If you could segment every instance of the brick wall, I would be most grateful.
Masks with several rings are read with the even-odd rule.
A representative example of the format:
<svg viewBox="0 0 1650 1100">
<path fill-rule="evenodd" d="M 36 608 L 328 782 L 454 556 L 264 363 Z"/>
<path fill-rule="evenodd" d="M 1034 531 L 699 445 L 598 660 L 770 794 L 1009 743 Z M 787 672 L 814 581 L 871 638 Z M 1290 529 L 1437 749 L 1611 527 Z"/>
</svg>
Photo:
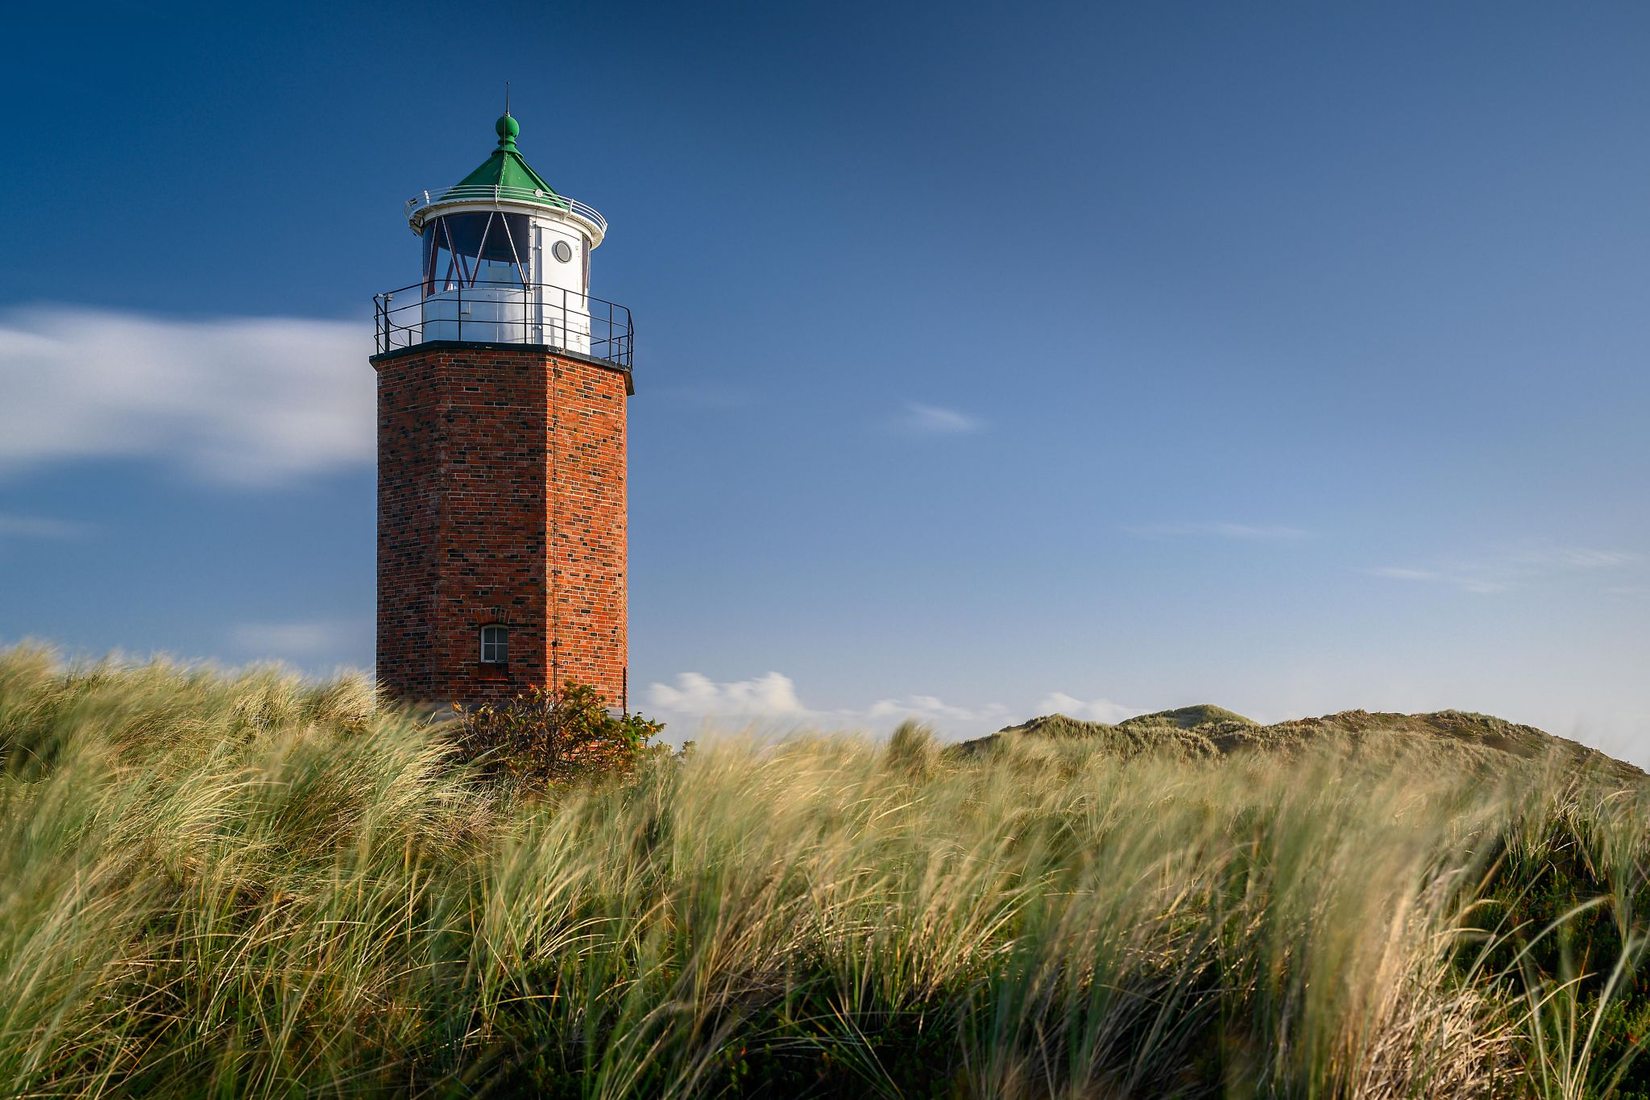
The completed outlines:
<svg viewBox="0 0 1650 1100">
<path fill-rule="evenodd" d="M 629 373 L 533 346 L 436 343 L 374 357 L 378 378 L 378 678 L 389 692 L 412 702 L 492 702 L 535 684 L 558 684 L 569 677 L 596 686 L 612 705 L 623 705 L 626 659 L 626 407 Z M 479 659 L 479 628 L 495 622 L 509 627 L 508 666 L 483 666 Z"/>
</svg>

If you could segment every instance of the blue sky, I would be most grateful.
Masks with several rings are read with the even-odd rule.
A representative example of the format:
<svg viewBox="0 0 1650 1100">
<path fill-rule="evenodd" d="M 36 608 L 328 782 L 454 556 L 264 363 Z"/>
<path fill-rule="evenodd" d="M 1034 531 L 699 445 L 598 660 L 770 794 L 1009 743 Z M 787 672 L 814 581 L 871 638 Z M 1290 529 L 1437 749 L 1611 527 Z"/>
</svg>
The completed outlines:
<svg viewBox="0 0 1650 1100">
<path fill-rule="evenodd" d="M 1474 709 L 1532 723 L 1650 764 L 1649 301 L 1649 9 L 1634 4 L 1130 5 L 604 5 L 305 5 L 154 14 L 139 4 L 19 18 L 20 50 L 0 75 L 10 109 L 0 188 L 7 220 L 0 276 L 0 641 L 42 637 L 75 654 L 162 652 L 235 664 L 272 656 L 312 672 L 371 665 L 373 602 L 372 293 L 414 280 L 417 248 L 401 214 L 405 196 L 455 181 L 487 155 L 507 78 L 526 158 L 559 189 L 602 210 L 613 228 L 592 262 L 595 293 L 631 306 L 638 331 L 631 427 L 631 678 L 638 704 L 688 736 L 700 721 L 883 728 L 912 713 L 959 737 L 1056 708 L 1097 718 L 1209 700 L 1267 720 L 1346 709 Z"/>
</svg>

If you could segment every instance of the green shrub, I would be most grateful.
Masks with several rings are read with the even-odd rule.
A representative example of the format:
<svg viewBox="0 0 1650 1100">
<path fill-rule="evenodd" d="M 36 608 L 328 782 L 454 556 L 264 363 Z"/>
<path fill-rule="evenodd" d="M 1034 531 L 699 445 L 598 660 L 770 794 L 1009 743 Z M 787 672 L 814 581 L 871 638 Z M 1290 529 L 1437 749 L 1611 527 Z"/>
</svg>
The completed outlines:
<svg viewBox="0 0 1650 1100">
<path fill-rule="evenodd" d="M 614 715 L 607 710 L 595 688 L 568 680 L 557 693 L 536 686 L 504 703 L 467 709 L 455 703 L 456 720 L 450 734 L 461 758 L 480 767 L 488 776 L 528 786 L 545 786 L 629 774 L 639 759 L 653 748 L 649 742 L 664 726 L 636 714 Z"/>
</svg>

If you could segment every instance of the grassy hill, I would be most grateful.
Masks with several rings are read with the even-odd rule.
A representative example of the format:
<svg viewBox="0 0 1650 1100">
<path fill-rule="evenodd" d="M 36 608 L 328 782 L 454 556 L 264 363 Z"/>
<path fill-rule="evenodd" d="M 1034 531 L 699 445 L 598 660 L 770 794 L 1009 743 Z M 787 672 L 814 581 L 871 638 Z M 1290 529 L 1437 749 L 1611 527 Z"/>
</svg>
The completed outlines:
<svg viewBox="0 0 1650 1100">
<path fill-rule="evenodd" d="M 626 780 L 537 790 L 501 784 L 455 757 L 449 730 L 384 705 L 361 681 L 311 684 L 270 668 L 229 674 L 164 666 L 64 668 L 37 650 L 0 651 L 0 1080 L 13 1096 L 826 1097 L 1542 1097 L 1650 1097 L 1650 1072 L 1637 1055 L 1650 1031 L 1650 794 L 1628 773 L 1576 766 L 1574 752 L 1475 716 L 1345 716 L 1265 728 L 1209 707 L 1093 727 L 1051 717 L 957 753 L 910 725 L 888 742 L 844 735 L 705 742 L 690 756 L 655 756 Z M 1440 753 L 1362 751 L 1419 733 L 1455 747 Z"/>
<path fill-rule="evenodd" d="M 1492 769 L 1512 761 L 1553 759 L 1573 768 L 1598 772 L 1628 784 L 1647 777 L 1641 769 L 1583 745 L 1531 727 L 1480 714 L 1450 711 L 1411 715 L 1353 710 L 1326 716 L 1262 725 L 1224 708 L 1205 704 L 1133 717 L 1115 725 L 1074 719 L 1057 714 L 1037 718 L 956 747 L 961 755 L 993 754 L 1007 750 L 1011 742 L 1030 740 L 1083 740 L 1098 750 L 1126 757 L 1152 753 L 1181 758 L 1218 758 L 1247 751 L 1297 757 L 1305 753 L 1327 751 L 1343 755 L 1389 761 L 1403 756 Z"/>
</svg>

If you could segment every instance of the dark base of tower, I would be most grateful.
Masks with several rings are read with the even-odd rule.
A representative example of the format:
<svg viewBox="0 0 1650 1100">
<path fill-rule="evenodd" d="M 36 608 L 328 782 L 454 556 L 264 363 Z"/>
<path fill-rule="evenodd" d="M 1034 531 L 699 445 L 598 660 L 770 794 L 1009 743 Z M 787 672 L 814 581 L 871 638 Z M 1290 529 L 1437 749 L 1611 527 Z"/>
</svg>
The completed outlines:
<svg viewBox="0 0 1650 1100">
<path fill-rule="evenodd" d="M 403 685 L 396 685 L 380 680 L 378 684 L 379 698 L 385 704 L 411 713 L 420 719 L 436 721 L 458 714 L 455 704 L 468 712 L 482 706 L 502 706 L 529 693 L 529 682 L 513 682 L 507 687 L 495 684 L 476 691 L 463 690 L 443 692 L 413 689 Z M 611 715 L 624 716 L 630 713 L 627 692 L 622 690 L 616 697 L 610 697 L 604 692 L 600 692 L 605 707 Z"/>
</svg>

